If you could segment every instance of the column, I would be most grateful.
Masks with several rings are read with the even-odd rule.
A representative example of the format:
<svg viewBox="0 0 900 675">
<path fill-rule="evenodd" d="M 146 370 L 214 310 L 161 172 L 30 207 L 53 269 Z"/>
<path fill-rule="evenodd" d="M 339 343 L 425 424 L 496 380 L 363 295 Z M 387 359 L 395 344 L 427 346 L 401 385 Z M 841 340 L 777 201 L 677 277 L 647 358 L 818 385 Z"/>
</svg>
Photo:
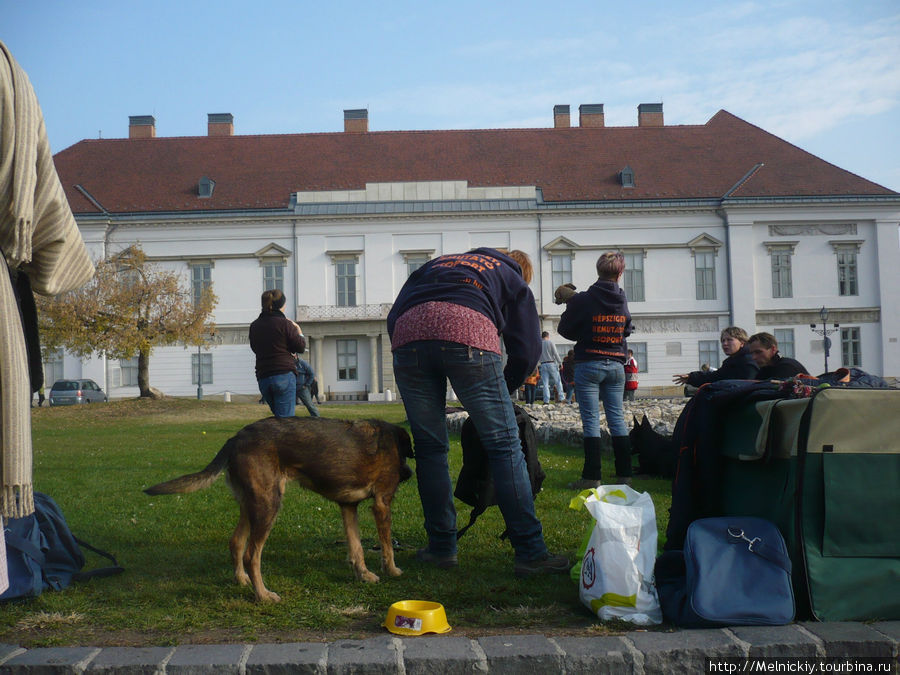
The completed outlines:
<svg viewBox="0 0 900 675">
<path fill-rule="evenodd" d="M 370 393 L 375 394 L 381 392 L 378 376 L 378 364 L 377 360 L 378 334 L 368 334 L 367 337 L 369 342 L 370 360 Z"/>
</svg>

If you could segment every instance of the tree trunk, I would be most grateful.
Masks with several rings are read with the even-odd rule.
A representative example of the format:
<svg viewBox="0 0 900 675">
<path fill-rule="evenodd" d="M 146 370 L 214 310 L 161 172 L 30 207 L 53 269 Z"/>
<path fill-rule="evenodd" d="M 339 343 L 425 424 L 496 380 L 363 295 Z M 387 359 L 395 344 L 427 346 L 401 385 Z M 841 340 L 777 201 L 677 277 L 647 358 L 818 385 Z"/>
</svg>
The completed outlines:
<svg viewBox="0 0 900 675">
<path fill-rule="evenodd" d="M 154 397 L 149 384 L 149 350 L 141 349 L 138 356 L 138 384 L 140 392 L 140 397 Z"/>
</svg>

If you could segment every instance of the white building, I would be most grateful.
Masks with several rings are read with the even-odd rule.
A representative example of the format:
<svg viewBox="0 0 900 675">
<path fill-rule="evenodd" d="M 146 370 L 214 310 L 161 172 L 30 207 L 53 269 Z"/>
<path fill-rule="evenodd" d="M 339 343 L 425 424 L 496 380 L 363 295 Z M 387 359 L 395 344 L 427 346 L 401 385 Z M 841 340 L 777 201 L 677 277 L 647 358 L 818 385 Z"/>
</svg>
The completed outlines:
<svg viewBox="0 0 900 675">
<path fill-rule="evenodd" d="M 157 138 L 153 117 L 131 117 L 129 139 L 85 140 L 55 155 L 57 168 L 88 247 L 98 259 L 138 242 L 156 263 L 180 271 L 194 287 L 211 282 L 218 297 L 216 344 L 209 349 L 157 348 L 150 359 L 151 384 L 169 395 L 195 395 L 199 370 L 205 395 L 257 392 L 246 328 L 258 314 L 261 291 L 279 285 L 288 297 L 286 313 L 299 322 L 310 343 L 308 357 L 317 372 L 322 393 L 335 398 L 382 398 L 394 385 L 385 317 L 408 273 L 430 257 L 480 246 L 523 249 L 535 262 L 534 292 L 544 328 L 554 334 L 561 308 L 552 303 L 554 287 L 568 280 L 584 289 L 596 279 L 594 265 L 601 251 L 620 248 L 627 256 L 625 286 L 637 331 L 628 342 L 640 362 L 640 392 L 671 386 L 671 375 L 719 363 L 718 331 L 729 325 L 775 333 L 785 354 L 801 360 L 813 374 L 824 371 L 823 339 L 810 329 L 825 306 L 832 335 L 829 371 L 843 365 L 890 377 L 900 376 L 900 195 L 832 165 L 722 110 L 704 125 L 664 126 L 661 103 L 639 105 L 637 127 L 605 127 L 602 104 L 580 106 L 579 126 L 571 127 L 568 106 L 555 106 L 553 128 L 450 131 L 375 132 L 368 129 L 368 111 L 347 110 L 344 133 L 234 136 L 231 115 L 209 115 L 207 137 Z M 92 377 L 114 397 L 136 395 L 136 363 L 64 357 L 47 365 L 49 382 L 58 377 Z"/>
</svg>

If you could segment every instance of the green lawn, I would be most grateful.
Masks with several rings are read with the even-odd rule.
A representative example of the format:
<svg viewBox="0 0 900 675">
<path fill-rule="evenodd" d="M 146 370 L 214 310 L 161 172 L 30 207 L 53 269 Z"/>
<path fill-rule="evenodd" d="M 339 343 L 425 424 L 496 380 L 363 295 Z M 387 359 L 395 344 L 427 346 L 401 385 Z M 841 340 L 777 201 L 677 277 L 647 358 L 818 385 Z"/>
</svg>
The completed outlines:
<svg viewBox="0 0 900 675">
<path fill-rule="evenodd" d="M 518 580 L 512 575 L 513 555 L 508 542 L 497 539 L 504 528 L 498 508 L 490 508 L 460 542 L 459 568 L 443 571 L 417 565 L 411 558 L 424 541 L 421 511 L 414 479 L 402 484 L 393 503 L 393 535 L 400 545 L 396 559 L 404 574 L 372 585 L 356 582 L 348 565 L 338 506 L 315 494 L 292 485 L 263 555 L 263 573 L 268 587 L 282 596 L 281 604 L 255 604 L 251 589 L 234 584 L 227 543 L 237 519 L 237 508 L 223 478 L 208 490 L 186 495 L 149 497 L 141 491 L 149 485 L 202 468 L 240 427 L 269 413 L 258 404 L 169 399 L 161 401 L 118 401 L 111 404 L 34 410 L 35 486 L 58 501 L 75 535 L 115 554 L 126 570 L 122 575 L 79 583 L 60 593 L 46 592 L 36 599 L 6 603 L 0 612 L 0 642 L 30 646 L 75 645 L 162 645 L 180 643 L 309 640 L 361 637 L 385 632 L 381 624 L 391 603 L 409 598 L 442 602 L 455 635 L 516 631 L 602 634 L 627 629 L 626 623 L 601 624 L 579 603 L 576 585 L 562 576 Z M 574 554 L 589 525 L 588 514 L 567 508 L 573 493 L 564 487 L 581 471 L 581 449 L 547 445 L 540 454 L 547 477 L 535 504 L 551 551 Z M 327 417 L 376 417 L 404 425 L 406 416 L 400 404 L 322 405 Z M 664 529 L 671 497 L 667 480 L 636 481 L 635 488 L 652 492 L 660 530 Z M 360 508 L 364 545 L 378 541 L 368 503 Z M 450 451 L 454 481 L 462 459 L 457 438 Z M 381 561 L 377 550 L 368 550 L 366 563 L 378 574 Z M 458 502 L 460 525 L 468 521 L 469 507 Z M 102 559 L 88 553 L 88 568 L 105 564 Z M 604 466 L 612 471 L 611 457 Z"/>
</svg>

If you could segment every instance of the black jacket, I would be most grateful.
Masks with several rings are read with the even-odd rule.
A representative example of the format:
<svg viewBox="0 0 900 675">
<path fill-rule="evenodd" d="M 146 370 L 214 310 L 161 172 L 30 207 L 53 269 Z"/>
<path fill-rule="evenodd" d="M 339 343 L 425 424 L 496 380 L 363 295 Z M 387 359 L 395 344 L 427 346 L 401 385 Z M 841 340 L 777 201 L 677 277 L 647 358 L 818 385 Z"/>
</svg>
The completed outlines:
<svg viewBox="0 0 900 675">
<path fill-rule="evenodd" d="M 611 359 L 625 364 L 627 357 L 625 340 L 632 332 L 631 318 L 625 294 L 616 282 L 599 279 L 585 291 L 574 295 L 568 301 L 557 328 L 558 333 L 567 339 L 575 341 L 574 354 L 576 362 L 606 359 Z"/>
<path fill-rule="evenodd" d="M 794 359 L 787 357 L 782 357 L 777 351 L 770 364 L 759 369 L 756 379 L 763 380 L 784 380 L 789 379 L 799 374 L 809 374 L 803 365 Z"/>
<path fill-rule="evenodd" d="M 688 382 L 691 386 L 698 387 L 709 382 L 724 380 L 751 380 L 758 379 L 758 368 L 750 355 L 748 347 L 744 345 L 741 349 L 725 359 L 717 370 L 708 372 L 700 371 L 692 371 L 688 377 Z"/>
</svg>

